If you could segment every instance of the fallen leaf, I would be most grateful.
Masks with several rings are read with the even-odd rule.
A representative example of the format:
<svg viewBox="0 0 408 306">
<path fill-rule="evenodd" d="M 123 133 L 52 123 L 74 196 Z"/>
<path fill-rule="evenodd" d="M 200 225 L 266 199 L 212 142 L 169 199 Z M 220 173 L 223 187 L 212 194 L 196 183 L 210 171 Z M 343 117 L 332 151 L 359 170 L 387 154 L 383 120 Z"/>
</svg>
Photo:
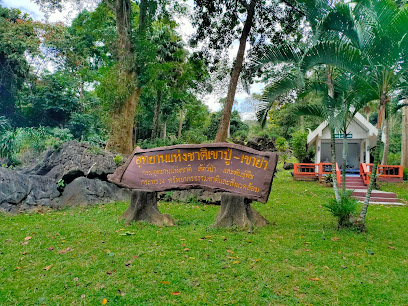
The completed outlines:
<svg viewBox="0 0 408 306">
<path fill-rule="evenodd" d="M 337 241 L 341 239 L 338 237 L 331 237 L 331 241 Z"/>
<path fill-rule="evenodd" d="M 189 248 L 185 248 L 184 251 L 190 251 L 190 249 Z"/>
<path fill-rule="evenodd" d="M 48 249 L 49 251 L 53 251 L 54 249 L 54 247 L 49 247 Z"/>
<path fill-rule="evenodd" d="M 396 247 L 392 246 L 387 247 L 391 249 L 396 249 Z"/>
<path fill-rule="evenodd" d="M 137 258 L 139 257 L 135 255 L 133 256 L 132 257 L 128 262 L 126 262 L 125 266 L 127 266 L 131 265 L 136 258 Z"/>
<path fill-rule="evenodd" d="M 108 301 L 107 300 L 105 297 L 102 301 L 102 305 L 106 305 Z"/>
<path fill-rule="evenodd" d="M 20 244 L 24 245 L 27 245 L 28 243 L 28 241 L 26 241 Z"/>
<path fill-rule="evenodd" d="M 309 280 L 314 281 L 319 281 L 320 279 L 316 277 L 317 278 L 309 278 Z"/>
<path fill-rule="evenodd" d="M 261 261 L 261 259 L 257 259 L 256 258 L 255 263 Z"/>
<path fill-rule="evenodd" d="M 81 297 L 83 300 L 85 298 L 85 294 L 82 294 Z"/>
<path fill-rule="evenodd" d="M 213 237 L 211 236 L 205 236 L 205 238 L 208 238 L 206 239 Z"/>
<path fill-rule="evenodd" d="M 18 270 L 22 269 L 18 266 L 15 268 Z"/>
<path fill-rule="evenodd" d="M 134 235 L 136 234 L 128 231 L 119 235 L 123 236 L 127 236 Z"/>
<path fill-rule="evenodd" d="M 170 282 L 166 281 L 161 281 L 160 283 L 168 285 L 170 285 Z"/>
<path fill-rule="evenodd" d="M 31 236 L 27 236 L 27 238 L 26 236 L 24 240 L 27 241 L 31 239 L 32 237 Z"/>
<path fill-rule="evenodd" d="M 331 269 L 327 266 L 325 266 L 323 267 L 330 270 Z"/>
<path fill-rule="evenodd" d="M 347 268 L 347 266 L 341 265 L 342 268 L 345 269 Z"/>
<path fill-rule="evenodd" d="M 22 255 L 26 255 L 27 253 L 24 251 L 22 254 Z"/>
<path fill-rule="evenodd" d="M 228 253 L 233 254 L 234 254 L 234 252 L 230 250 L 227 250 Z"/>
<path fill-rule="evenodd" d="M 53 264 L 50 265 L 45 267 L 44 270 L 46 271 L 50 270 L 53 266 Z"/>
<path fill-rule="evenodd" d="M 64 254 L 68 252 L 73 251 L 73 249 L 72 249 L 68 247 L 69 248 L 64 249 L 59 251 L 58 254 Z"/>
<path fill-rule="evenodd" d="M 233 261 L 233 264 L 237 264 L 241 262 L 238 261 Z"/>
<path fill-rule="evenodd" d="M 181 292 L 177 292 L 179 291 L 175 292 L 171 292 L 171 295 L 177 296 L 181 294 Z"/>
<path fill-rule="evenodd" d="M 182 246 L 183 247 L 185 247 L 187 245 L 183 243 Z"/>
</svg>

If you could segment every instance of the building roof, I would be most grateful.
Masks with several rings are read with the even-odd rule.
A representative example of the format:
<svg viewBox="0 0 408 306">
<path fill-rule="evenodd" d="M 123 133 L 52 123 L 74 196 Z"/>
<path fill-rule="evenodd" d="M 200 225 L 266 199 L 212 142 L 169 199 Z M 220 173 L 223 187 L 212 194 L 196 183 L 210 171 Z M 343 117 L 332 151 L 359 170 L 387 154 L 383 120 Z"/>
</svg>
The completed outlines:
<svg viewBox="0 0 408 306">
<path fill-rule="evenodd" d="M 359 113 L 357 113 L 353 119 L 354 122 L 363 129 L 366 133 L 366 138 L 371 138 L 375 137 L 375 139 L 378 135 L 378 129 L 374 126 L 368 121 Z M 307 138 L 307 142 L 308 146 L 313 145 L 319 137 L 322 138 L 323 134 L 323 132 L 328 125 L 328 123 L 326 119 L 325 121 L 320 124 L 314 131 L 309 130 L 309 133 Z M 382 141 L 384 141 L 384 136 L 383 134 Z"/>
</svg>

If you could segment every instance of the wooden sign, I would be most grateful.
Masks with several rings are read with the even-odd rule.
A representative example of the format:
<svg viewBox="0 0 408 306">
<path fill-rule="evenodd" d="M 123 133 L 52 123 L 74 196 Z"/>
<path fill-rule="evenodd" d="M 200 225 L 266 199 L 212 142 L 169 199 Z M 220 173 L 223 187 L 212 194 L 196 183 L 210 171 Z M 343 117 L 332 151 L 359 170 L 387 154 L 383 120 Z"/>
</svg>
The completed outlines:
<svg viewBox="0 0 408 306">
<path fill-rule="evenodd" d="M 108 175 L 108 180 L 118 185 L 130 188 L 157 191 L 176 189 L 203 188 L 210 189 L 214 191 L 225 191 L 241 195 L 247 198 L 257 200 L 265 203 L 268 198 L 277 162 L 277 154 L 269 152 L 260 152 L 244 146 L 226 143 L 213 143 L 215 144 L 179 145 L 143 150 L 138 147 L 123 166 L 119 167 L 114 174 Z"/>
</svg>

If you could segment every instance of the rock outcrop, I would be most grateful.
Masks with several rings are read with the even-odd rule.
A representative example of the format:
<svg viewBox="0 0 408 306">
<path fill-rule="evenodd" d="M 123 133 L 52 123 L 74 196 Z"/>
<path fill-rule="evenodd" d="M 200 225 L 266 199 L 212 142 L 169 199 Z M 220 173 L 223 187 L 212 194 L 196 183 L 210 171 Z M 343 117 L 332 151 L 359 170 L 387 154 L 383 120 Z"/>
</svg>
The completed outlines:
<svg viewBox="0 0 408 306">
<path fill-rule="evenodd" d="M 97 179 L 89 179 L 85 177 L 79 177 L 66 186 L 61 196 L 53 201 L 52 206 L 53 208 L 57 208 L 69 206 L 85 206 L 89 204 L 106 203 L 117 201 L 122 202 L 130 201 L 131 191 L 128 189 L 119 187 L 112 183 L 111 183 Z"/>
<path fill-rule="evenodd" d="M 26 174 L 46 176 L 56 181 L 63 180 L 65 184 L 68 184 L 78 177 L 84 176 L 91 179 L 96 178 L 103 180 L 107 180 L 107 175 L 113 173 L 117 166 L 114 160 L 115 155 L 114 154 L 104 150 L 100 150 L 96 152 L 94 148 L 85 143 L 80 143 L 76 141 L 69 141 L 58 147 L 60 148 L 48 150 L 41 162 L 34 166 L 24 171 Z"/>
<path fill-rule="evenodd" d="M 56 198 L 60 196 L 60 192 L 57 190 L 57 186 L 54 180 L 47 177 L 36 175 L 28 175 L 23 173 L 0 167 L 0 209 L 7 212 L 16 213 L 21 210 L 29 210 L 39 205 L 44 206 L 51 206 L 51 204 Z"/>
<path fill-rule="evenodd" d="M 129 201 L 131 193 L 129 189 L 121 188 L 107 181 L 107 175 L 113 173 L 117 167 L 114 159 L 115 155 L 101 149 L 97 151 L 88 144 L 75 141 L 69 141 L 58 148 L 47 151 L 44 157 L 40 162 L 28 169 L 16 171 L 0 167 L 0 209 L 7 212 L 16 213 L 20 211 L 33 209 L 38 206 L 46 206 L 56 208 L 77 205 L 85 205 L 99 203 L 105 203 L 117 201 Z"/>
</svg>

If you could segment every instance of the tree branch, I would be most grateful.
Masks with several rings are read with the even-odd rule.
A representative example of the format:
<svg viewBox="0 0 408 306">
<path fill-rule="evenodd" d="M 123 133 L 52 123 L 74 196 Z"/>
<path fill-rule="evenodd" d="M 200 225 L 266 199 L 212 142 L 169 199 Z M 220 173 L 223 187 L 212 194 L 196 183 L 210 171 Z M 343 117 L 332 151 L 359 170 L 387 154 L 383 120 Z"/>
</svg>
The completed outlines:
<svg viewBox="0 0 408 306">
<path fill-rule="evenodd" d="M 110 0 L 103 0 L 108 7 L 109 8 L 114 11 L 115 11 L 115 7 L 112 1 Z"/>
<path fill-rule="evenodd" d="M 247 1 L 243 0 L 239 0 L 239 1 L 241 4 L 242 5 L 247 9 L 248 9 L 248 5 Z"/>
<path fill-rule="evenodd" d="M 305 16 L 305 13 L 303 12 L 287 0 L 280 0 L 288 6 L 290 7 L 300 14 L 300 15 Z"/>
</svg>

